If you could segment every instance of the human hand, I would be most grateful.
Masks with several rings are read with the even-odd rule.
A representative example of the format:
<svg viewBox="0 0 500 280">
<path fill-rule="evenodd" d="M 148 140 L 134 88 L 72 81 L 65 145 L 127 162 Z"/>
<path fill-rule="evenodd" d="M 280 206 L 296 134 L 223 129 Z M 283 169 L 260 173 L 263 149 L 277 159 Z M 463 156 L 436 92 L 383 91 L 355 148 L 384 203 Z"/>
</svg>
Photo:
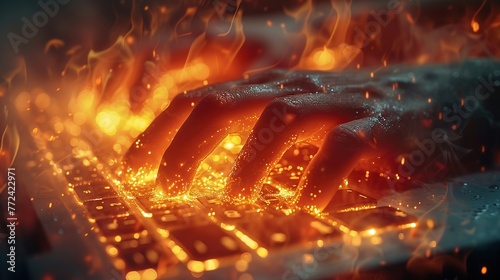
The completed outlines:
<svg viewBox="0 0 500 280">
<path fill-rule="evenodd" d="M 446 65 L 431 65 L 415 67 L 401 66 L 388 67 L 374 73 L 367 71 L 321 72 L 273 70 L 244 79 L 213 85 L 178 95 L 167 109 L 158 116 L 142 135 L 141 134 L 124 157 L 124 163 L 130 170 L 159 167 L 156 184 L 162 187 L 169 196 L 176 196 L 189 191 L 191 182 L 200 163 L 230 133 L 250 131 L 249 137 L 238 156 L 227 180 L 226 194 L 234 201 L 247 201 L 255 199 L 266 176 L 287 149 L 294 143 L 300 141 L 312 142 L 320 147 L 301 178 L 297 191 L 296 200 L 300 206 L 323 209 L 333 196 L 342 181 L 354 167 L 361 165 L 368 170 L 377 169 L 381 166 L 394 166 L 396 157 L 415 148 L 415 140 L 430 137 L 433 129 L 438 127 L 443 131 L 461 130 L 457 123 L 443 119 L 443 105 L 464 104 L 462 100 L 468 96 L 473 96 L 480 83 L 477 77 L 491 73 L 500 68 L 497 63 L 485 61 L 468 61 Z M 376 165 L 362 164 L 374 160 L 378 160 Z M 483 88 L 480 96 L 486 96 Z"/>
</svg>

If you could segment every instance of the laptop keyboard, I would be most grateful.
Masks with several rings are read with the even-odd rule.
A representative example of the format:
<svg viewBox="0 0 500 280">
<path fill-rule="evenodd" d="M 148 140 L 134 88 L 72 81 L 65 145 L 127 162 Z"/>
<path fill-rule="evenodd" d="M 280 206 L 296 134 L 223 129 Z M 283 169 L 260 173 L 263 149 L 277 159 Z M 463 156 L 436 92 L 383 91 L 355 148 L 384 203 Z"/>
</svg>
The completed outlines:
<svg viewBox="0 0 500 280">
<path fill-rule="evenodd" d="M 225 264 L 231 264 L 234 268 L 234 263 L 249 254 L 263 258 L 275 252 L 283 252 L 324 244 L 342 244 L 343 235 L 376 229 L 381 230 L 400 229 L 404 227 L 415 226 L 417 219 L 412 215 L 391 207 L 377 207 L 377 200 L 354 190 L 341 188 L 322 214 L 312 214 L 290 208 L 280 198 L 280 188 L 287 179 L 296 185 L 296 177 L 300 176 L 300 169 L 283 168 L 284 164 L 290 165 L 291 161 L 277 166 L 269 183 L 264 185 L 259 199 L 254 203 L 235 205 L 225 205 L 216 197 L 201 197 L 184 201 L 171 201 L 140 193 L 136 196 L 114 187 L 92 166 L 81 166 L 65 173 L 69 186 L 77 201 L 85 208 L 90 222 L 95 224 L 96 230 L 114 266 L 125 274 L 173 266 L 180 263 L 194 273 L 218 269 Z"/>
</svg>

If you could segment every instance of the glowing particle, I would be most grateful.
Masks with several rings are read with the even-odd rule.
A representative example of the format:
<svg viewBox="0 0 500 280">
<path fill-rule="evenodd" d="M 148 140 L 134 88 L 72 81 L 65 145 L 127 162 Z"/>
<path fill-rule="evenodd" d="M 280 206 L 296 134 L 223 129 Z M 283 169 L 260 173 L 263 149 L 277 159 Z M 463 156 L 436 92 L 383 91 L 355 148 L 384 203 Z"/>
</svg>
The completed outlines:
<svg viewBox="0 0 500 280">
<path fill-rule="evenodd" d="M 481 272 L 483 275 L 487 273 L 487 268 L 488 267 L 484 266 L 481 268 Z"/>
<path fill-rule="evenodd" d="M 42 110 L 48 108 L 50 105 L 51 99 L 49 95 L 45 93 L 41 93 L 37 95 L 35 100 L 35 104 L 38 108 Z"/>
<path fill-rule="evenodd" d="M 483 0 L 482 4 L 481 5 L 477 11 L 475 13 L 472 18 L 471 22 L 471 26 L 474 32 L 475 32 L 479 31 L 480 27 L 478 22 L 475 19 L 486 3 L 486 0 Z"/>
<path fill-rule="evenodd" d="M 107 247 L 107 251 L 110 256 L 116 256 L 118 253 L 118 251 L 116 247 L 110 245 L 110 246 Z"/>
<path fill-rule="evenodd" d="M 242 272 L 246 271 L 248 268 L 248 262 L 244 260 L 239 260 L 235 263 L 235 267 L 237 271 Z"/>
<path fill-rule="evenodd" d="M 126 280 L 139 280 L 141 278 L 140 274 L 136 271 L 131 271 L 126 274 Z"/>
<path fill-rule="evenodd" d="M 142 277 L 146 280 L 153 280 L 157 279 L 158 275 L 155 269 L 149 268 L 144 271 Z"/>
<path fill-rule="evenodd" d="M 264 247 L 259 247 L 256 251 L 257 255 L 258 255 L 262 258 L 266 258 L 268 254 L 268 253 L 267 249 L 263 248 Z"/>
<path fill-rule="evenodd" d="M 215 259 L 209 259 L 204 262 L 205 270 L 209 271 L 217 269 L 219 266 L 219 261 Z"/>
<path fill-rule="evenodd" d="M 27 92 L 21 92 L 16 98 L 15 102 L 15 106 L 18 111 L 28 111 L 30 107 L 31 97 L 29 93 Z"/>
<path fill-rule="evenodd" d="M 126 37 L 126 42 L 129 44 L 133 44 L 135 40 L 135 39 L 134 37 L 129 35 L 129 36 Z"/>
<path fill-rule="evenodd" d="M 287 240 L 287 236 L 285 234 L 281 233 L 275 233 L 271 235 L 271 240 L 277 243 L 282 243 L 286 241 Z"/>
<path fill-rule="evenodd" d="M 189 270 L 193 272 L 200 273 L 204 271 L 204 266 L 203 262 L 199 261 L 196 261 L 192 260 L 188 262 L 187 266 Z"/>
<path fill-rule="evenodd" d="M 320 67 L 322 69 L 331 69 L 333 66 L 335 61 L 334 59 L 334 55 L 333 51 L 325 47 L 324 48 L 316 51 L 313 55 L 313 59 L 314 63 Z"/>
</svg>

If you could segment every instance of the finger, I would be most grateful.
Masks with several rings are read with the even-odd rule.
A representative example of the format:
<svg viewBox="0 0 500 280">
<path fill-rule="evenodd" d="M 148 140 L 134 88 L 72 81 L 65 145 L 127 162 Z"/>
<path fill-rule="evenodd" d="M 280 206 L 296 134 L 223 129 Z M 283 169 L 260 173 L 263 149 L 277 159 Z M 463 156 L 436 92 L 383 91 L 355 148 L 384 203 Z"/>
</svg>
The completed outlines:
<svg viewBox="0 0 500 280">
<path fill-rule="evenodd" d="M 297 195 L 295 199 L 299 206 L 311 209 L 324 209 L 332 198 L 336 192 L 343 179 L 350 173 L 353 167 L 360 159 L 373 157 L 382 153 L 388 149 L 394 141 L 401 141 L 402 129 L 396 120 L 396 117 L 389 119 L 378 117 L 368 117 L 342 124 L 334 128 L 329 132 L 317 154 L 316 154 L 307 168 L 297 190 Z"/>
<path fill-rule="evenodd" d="M 208 96 L 202 99 L 186 120 L 164 154 L 158 171 L 157 184 L 163 188 L 169 196 L 176 196 L 189 190 L 190 184 L 201 161 L 208 156 L 227 135 L 233 131 L 250 129 L 260 113 L 271 100 L 277 97 L 298 94 L 311 90 L 311 87 L 288 87 L 281 89 L 280 85 L 271 83 L 266 85 L 253 85 L 243 86 Z"/>
<path fill-rule="evenodd" d="M 251 200 L 255 198 L 266 176 L 287 149 L 300 138 L 306 138 L 322 129 L 328 129 L 336 124 L 342 123 L 365 116 L 369 113 L 368 109 L 370 101 L 362 100 L 355 94 L 342 95 L 328 94 L 308 94 L 282 98 L 275 100 L 266 108 L 253 129 L 248 139 L 237 158 L 232 171 L 228 179 L 227 187 L 228 197 L 237 200 Z"/>
<path fill-rule="evenodd" d="M 161 152 L 164 151 L 172 139 L 176 132 L 176 128 L 182 124 L 188 116 L 192 109 L 206 93 L 200 93 L 199 95 L 193 94 L 181 94 L 176 96 L 171 103 L 148 127 L 142 134 L 137 137 L 132 145 L 122 159 L 122 163 L 133 175 L 141 168 L 152 169 L 157 167 L 161 158 Z"/>
</svg>

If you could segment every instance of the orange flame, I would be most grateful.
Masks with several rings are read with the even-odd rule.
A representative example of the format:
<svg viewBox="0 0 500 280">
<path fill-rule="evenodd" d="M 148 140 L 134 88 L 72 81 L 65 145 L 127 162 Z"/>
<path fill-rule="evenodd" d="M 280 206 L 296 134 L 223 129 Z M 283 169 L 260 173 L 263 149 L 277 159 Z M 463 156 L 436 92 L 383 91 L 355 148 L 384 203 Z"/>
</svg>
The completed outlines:
<svg viewBox="0 0 500 280">
<path fill-rule="evenodd" d="M 0 126 L 3 127 L 2 133 L 0 139 L 0 170 L 6 170 L 13 165 L 16 158 L 20 143 L 20 138 L 19 133 L 15 124 L 11 121 L 9 121 L 11 118 L 6 107 L 3 107 L 3 118 L 0 118 Z M 6 179 L 2 176 L 0 183 L 1 188 L 4 184 Z"/>
</svg>

